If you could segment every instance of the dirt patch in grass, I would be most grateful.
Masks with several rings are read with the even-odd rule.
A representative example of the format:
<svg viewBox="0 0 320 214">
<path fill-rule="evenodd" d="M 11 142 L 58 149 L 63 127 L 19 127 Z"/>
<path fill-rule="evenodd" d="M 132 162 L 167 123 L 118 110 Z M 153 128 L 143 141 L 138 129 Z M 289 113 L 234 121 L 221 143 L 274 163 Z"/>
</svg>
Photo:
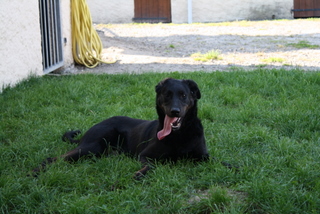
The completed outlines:
<svg viewBox="0 0 320 214">
<path fill-rule="evenodd" d="M 80 66 L 70 70 L 74 72 L 119 73 L 163 72 L 182 71 L 212 71 L 219 70 L 228 71 L 238 67 L 250 70 L 261 66 L 262 65 L 267 68 L 282 68 L 291 69 L 296 67 L 308 70 L 320 70 L 320 19 L 306 19 L 302 20 L 286 20 L 266 21 L 199 24 L 179 24 L 95 24 L 104 45 L 103 54 L 103 59 L 108 61 L 117 60 L 115 64 L 110 65 L 102 64 L 94 69 L 88 69 Z M 190 55 L 197 53 L 206 53 L 212 50 L 219 50 L 221 60 L 196 61 Z M 276 61 L 264 62 L 262 60 L 270 58 L 282 58 L 283 62 Z M 301 47 L 293 44 L 308 44 Z"/>
</svg>

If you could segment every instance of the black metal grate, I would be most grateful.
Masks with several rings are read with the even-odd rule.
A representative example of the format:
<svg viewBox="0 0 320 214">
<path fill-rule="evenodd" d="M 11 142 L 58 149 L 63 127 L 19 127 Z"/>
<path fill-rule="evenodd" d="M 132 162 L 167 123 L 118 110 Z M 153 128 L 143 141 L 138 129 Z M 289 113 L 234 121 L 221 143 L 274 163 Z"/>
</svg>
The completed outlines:
<svg viewBox="0 0 320 214">
<path fill-rule="evenodd" d="M 53 71 L 63 66 L 63 52 L 61 31 L 60 10 L 60 0 L 39 0 L 40 18 L 40 22 L 42 41 L 41 40 L 42 45 L 42 49 L 43 67 L 44 73 L 48 73 Z"/>
</svg>

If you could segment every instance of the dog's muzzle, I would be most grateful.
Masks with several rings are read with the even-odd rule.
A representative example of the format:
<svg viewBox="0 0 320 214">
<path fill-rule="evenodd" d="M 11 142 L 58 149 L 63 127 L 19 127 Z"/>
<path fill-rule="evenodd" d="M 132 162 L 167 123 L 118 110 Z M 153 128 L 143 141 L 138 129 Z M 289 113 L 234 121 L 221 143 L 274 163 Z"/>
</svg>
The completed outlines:
<svg viewBox="0 0 320 214">
<path fill-rule="evenodd" d="M 160 140 L 164 139 L 167 136 L 172 132 L 170 131 L 175 131 L 179 129 L 181 126 L 181 121 L 182 121 L 181 117 L 170 117 L 167 115 L 166 114 L 163 125 L 163 129 L 158 132 L 157 134 L 157 138 Z"/>
</svg>

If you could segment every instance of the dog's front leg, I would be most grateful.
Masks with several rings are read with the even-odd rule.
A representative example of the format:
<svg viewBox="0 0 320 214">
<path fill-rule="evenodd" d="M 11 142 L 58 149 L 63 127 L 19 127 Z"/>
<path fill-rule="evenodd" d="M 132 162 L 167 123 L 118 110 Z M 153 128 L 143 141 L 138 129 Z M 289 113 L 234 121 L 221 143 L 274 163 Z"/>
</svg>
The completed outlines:
<svg viewBox="0 0 320 214">
<path fill-rule="evenodd" d="M 172 153 L 172 149 L 168 146 L 167 147 L 164 143 L 156 142 L 155 142 L 150 144 L 141 152 L 139 156 L 139 160 L 142 164 L 142 168 L 138 171 L 135 173 L 134 178 L 138 180 L 145 176 L 148 171 L 154 166 L 154 161 L 165 160 L 169 158 L 171 153 Z"/>
</svg>

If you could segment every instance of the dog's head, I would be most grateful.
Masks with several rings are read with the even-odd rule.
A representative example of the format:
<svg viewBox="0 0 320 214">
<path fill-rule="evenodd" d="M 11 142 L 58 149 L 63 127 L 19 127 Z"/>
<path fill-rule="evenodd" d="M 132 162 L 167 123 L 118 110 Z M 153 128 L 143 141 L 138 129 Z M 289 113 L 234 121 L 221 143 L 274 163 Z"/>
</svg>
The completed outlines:
<svg viewBox="0 0 320 214">
<path fill-rule="evenodd" d="M 201 94 L 197 84 L 192 80 L 180 80 L 168 78 L 158 83 L 155 89 L 157 94 L 156 98 L 156 102 L 157 110 L 159 115 L 160 123 L 164 122 L 163 123 L 163 128 L 158 134 L 159 141 L 163 138 L 168 135 L 173 131 L 179 130 L 184 119 L 188 113 L 189 110 L 196 106 L 197 100 L 201 98 Z"/>
</svg>

